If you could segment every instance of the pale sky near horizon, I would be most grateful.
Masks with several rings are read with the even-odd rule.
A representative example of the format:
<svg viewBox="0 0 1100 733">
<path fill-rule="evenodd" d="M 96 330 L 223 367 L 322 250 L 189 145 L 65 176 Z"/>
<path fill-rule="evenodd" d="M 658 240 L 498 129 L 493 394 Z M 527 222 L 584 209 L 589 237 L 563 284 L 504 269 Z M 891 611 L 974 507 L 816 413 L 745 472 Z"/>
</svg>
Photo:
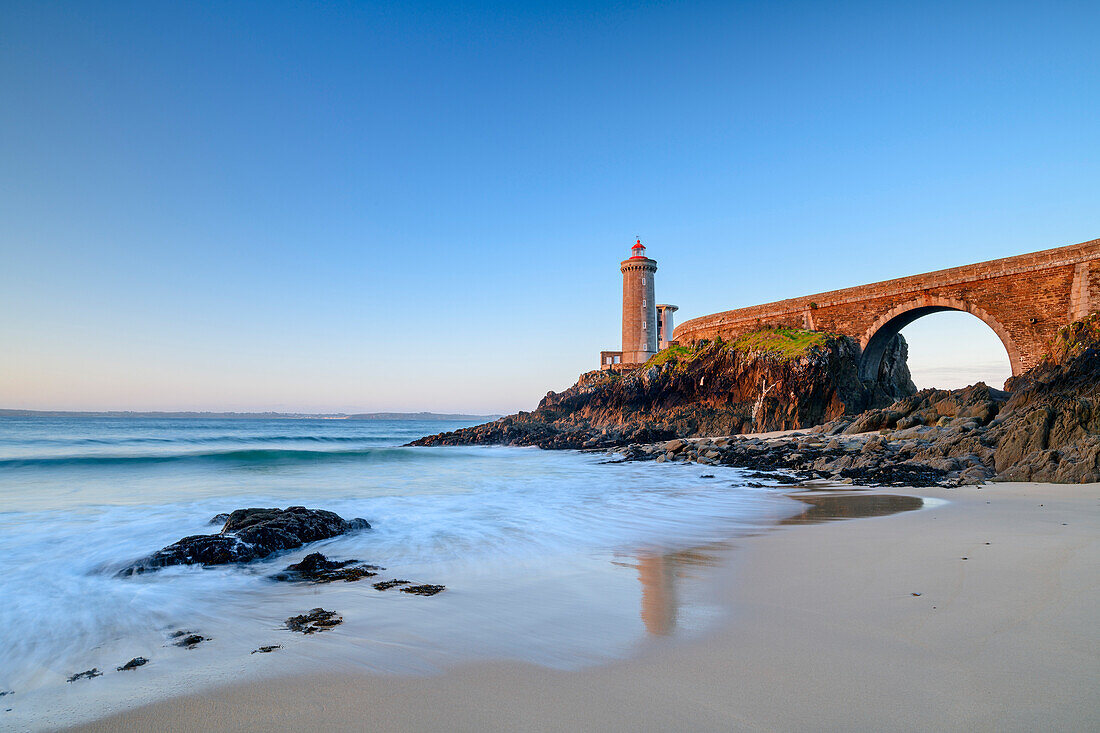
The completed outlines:
<svg viewBox="0 0 1100 733">
<path fill-rule="evenodd" d="M 638 234 L 658 263 L 657 300 L 680 305 L 679 318 L 1100 238 L 1100 4 L 1092 2 L 997 3 L 444 3 L 126 2 L 94 4 L 7 0 L 0 11 L 0 408 L 62 409 L 508 412 L 533 408 L 548 389 L 562 390 L 620 342 L 621 261 Z M 1008 358 L 988 327 L 966 314 L 937 314 L 909 326 L 911 365 L 919 387 L 1004 382 Z"/>
</svg>

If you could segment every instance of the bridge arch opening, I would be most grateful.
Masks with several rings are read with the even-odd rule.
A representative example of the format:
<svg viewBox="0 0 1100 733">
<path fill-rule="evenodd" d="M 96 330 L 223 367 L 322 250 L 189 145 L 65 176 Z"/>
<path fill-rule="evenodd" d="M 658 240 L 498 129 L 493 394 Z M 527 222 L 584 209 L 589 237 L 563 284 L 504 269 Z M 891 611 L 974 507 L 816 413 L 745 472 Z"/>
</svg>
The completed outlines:
<svg viewBox="0 0 1100 733">
<path fill-rule="evenodd" d="M 1019 375 L 1023 370 L 1019 352 L 1014 342 L 1000 323 L 983 310 L 965 302 L 952 299 L 927 297 L 898 305 L 877 319 L 861 338 L 862 353 L 859 372 L 862 380 L 873 380 L 878 376 L 883 366 L 883 360 L 893 339 L 906 327 L 924 317 L 934 313 L 953 312 L 967 313 L 981 321 L 993 331 L 1003 348 L 1011 375 Z M 968 382 L 985 381 L 995 388 L 1003 387 L 998 378 L 996 384 L 990 383 L 1002 370 L 995 367 L 986 369 L 990 376 L 977 376 Z M 919 379 L 915 379 L 918 387 L 936 386 L 949 388 L 963 386 L 959 381 L 935 384 L 921 384 Z M 936 325 L 961 326 L 952 330 L 965 332 L 969 329 L 967 323 L 953 324 L 949 322 Z M 969 365 L 964 362 L 958 364 L 960 376 Z"/>
</svg>

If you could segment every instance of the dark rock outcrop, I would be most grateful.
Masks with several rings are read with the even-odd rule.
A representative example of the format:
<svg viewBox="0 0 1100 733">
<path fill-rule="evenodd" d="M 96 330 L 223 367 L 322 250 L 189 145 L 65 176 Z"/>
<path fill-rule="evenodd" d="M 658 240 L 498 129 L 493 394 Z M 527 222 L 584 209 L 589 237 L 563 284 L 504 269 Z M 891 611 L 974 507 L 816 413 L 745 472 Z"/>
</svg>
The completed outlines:
<svg viewBox="0 0 1100 733">
<path fill-rule="evenodd" d="M 322 608 L 315 608 L 305 614 L 291 617 L 286 620 L 286 629 L 307 634 L 329 630 L 342 623 L 342 617 L 335 612 L 326 610 Z"/>
<path fill-rule="evenodd" d="M 410 585 L 412 581 L 399 579 L 390 579 L 392 580 L 373 583 L 373 586 L 376 590 L 383 591 L 403 585 Z"/>
<path fill-rule="evenodd" d="M 816 479 L 883 486 L 931 486 L 957 483 L 959 471 L 941 464 L 931 465 L 914 458 L 914 448 L 918 443 L 891 445 L 879 435 L 825 440 L 821 435 L 797 433 L 779 438 L 738 438 L 700 439 L 618 449 L 627 460 L 679 461 L 754 469 L 746 478 L 767 480 L 773 485 L 793 485 Z M 762 486 L 754 481 L 747 485 Z"/>
<path fill-rule="evenodd" d="M 178 640 L 172 643 L 178 647 L 189 649 L 193 649 L 199 644 L 211 640 L 201 635 L 189 632 L 178 632 L 172 636 Z"/>
<path fill-rule="evenodd" d="M 297 548 L 307 543 L 371 527 L 364 519 L 345 520 L 332 512 L 293 506 L 286 509 L 262 508 L 239 509 L 229 514 L 220 532 L 210 535 L 197 535 L 186 537 L 123 569 L 119 574 L 125 576 L 167 566 L 186 564 L 214 565 L 248 562 L 265 557 L 275 552 Z"/>
<path fill-rule="evenodd" d="M 132 659 L 123 665 L 116 668 L 116 671 L 128 671 L 133 670 L 148 663 L 148 659 L 139 656 Z"/>
<path fill-rule="evenodd" d="M 81 679 L 91 679 L 103 675 L 97 668 L 93 668 L 88 670 L 74 674 L 66 680 L 71 683 Z"/>
<path fill-rule="evenodd" d="M 422 438 L 411 445 L 449 445 L 482 444 L 533 445 L 545 448 L 601 448 L 666 440 L 677 437 L 722 435 L 802 428 L 885 404 L 915 391 L 905 364 L 906 345 L 900 336 L 891 344 L 878 382 L 865 384 L 858 379 L 859 345 L 850 337 L 786 329 L 761 330 L 733 343 L 705 343 L 693 349 L 675 346 L 657 355 L 647 364 L 628 372 L 592 372 L 582 375 L 577 384 L 561 393 L 548 393 L 535 411 L 518 413 L 487 424 Z"/>
<path fill-rule="evenodd" d="M 384 569 L 379 566 L 363 564 L 356 565 L 359 560 L 334 561 L 327 558 L 322 553 L 311 553 L 298 563 L 290 565 L 283 571 L 271 577 L 278 581 L 302 581 L 318 583 L 326 583 L 341 580 L 348 582 L 352 582 L 365 578 L 373 577 L 377 575 L 376 571 Z"/>
<path fill-rule="evenodd" d="M 409 585 L 400 589 L 402 592 L 422 596 L 432 596 L 445 590 L 445 586 L 441 585 L 426 584 L 420 585 Z"/>
<path fill-rule="evenodd" d="M 939 459 L 943 467 L 952 469 L 948 461 L 969 461 L 967 480 L 1032 481 L 1079 483 L 1100 481 L 1100 313 L 1061 328 L 1047 357 L 1040 364 L 1005 383 L 1008 393 L 990 389 L 981 384 L 955 391 L 925 390 L 881 410 L 865 412 L 841 430 L 849 435 L 870 430 L 889 430 L 891 440 L 920 437 L 925 441 L 917 456 L 927 464 Z M 825 433 L 836 432 L 835 426 L 824 426 Z"/>
<path fill-rule="evenodd" d="M 1064 483 L 1100 482 L 1100 313 L 1060 329 L 1047 359 L 1021 376 L 1010 379 L 1005 386 L 1012 392 L 1000 415 L 989 427 L 989 439 L 996 443 L 995 462 L 998 481 L 1046 481 Z"/>
</svg>

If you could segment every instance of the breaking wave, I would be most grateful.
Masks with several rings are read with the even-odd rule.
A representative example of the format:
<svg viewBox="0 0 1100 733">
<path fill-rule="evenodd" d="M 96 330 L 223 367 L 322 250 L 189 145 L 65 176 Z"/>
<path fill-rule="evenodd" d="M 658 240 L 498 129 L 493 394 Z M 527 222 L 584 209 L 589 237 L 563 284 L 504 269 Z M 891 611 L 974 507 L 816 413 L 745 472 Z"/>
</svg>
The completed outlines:
<svg viewBox="0 0 1100 733">
<path fill-rule="evenodd" d="M 122 454 L 53 456 L 0 459 L 0 469 L 96 466 L 123 466 L 148 464 L 181 463 L 242 464 L 252 465 L 326 462 L 422 460 L 424 456 L 413 456 L 411 450 L 397 447 L 378 447 L 341 450 L 318 450 L 271 448 L 257 448 L 151 454 L 147 453 L 126 455 Z"/>
</svg>

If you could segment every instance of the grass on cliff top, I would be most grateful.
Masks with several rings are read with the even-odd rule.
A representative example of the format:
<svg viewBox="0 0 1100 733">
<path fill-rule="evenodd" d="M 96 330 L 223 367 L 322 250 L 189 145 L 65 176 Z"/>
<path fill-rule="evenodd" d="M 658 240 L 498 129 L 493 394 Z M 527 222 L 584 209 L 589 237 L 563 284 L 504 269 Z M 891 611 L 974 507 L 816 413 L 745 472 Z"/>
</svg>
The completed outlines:
<svg viewBox="0 0 1100 733">
<path fill-rule="evenodd" d="M 1051 353 L 1044 355 L 1044 360 L 1052 360 L 1056 363 L 1062 364 L 1077 356 L 1088 348 L 1100 345 L 1100 312 L 1095 312 L 1082 319 L 1060 328 L 1054 338 L 1051 347 Z"/>
<path fill-rule="evenodd" d="M 829 333 L 782 327 L 768 327 L 739 336 L 727 345 L 721 339 L 700 341 L 693 347 L 673 345 L 657 353 L 639 368 L 643 369 L 672 362 L 677 366 L 689 363 L 700 356 L 713 346 L 727 346 L 732 350 L 744 353 L 755 352 L 766 352 L 784 360 L 794 359 L 803 355 L 814 346 L 825 346 L 833 335 Z"/>
<path fill-rule="evenodd" d="M 784 360 L 788 360 L 800 357 L 813 347 L 826 345 L 830 337 L 829 333 L 782 327 L 773 327 L 755 331 L 736 337 L 731 344 L 732 349 L 743 352 L 752 352 L 761 351 L 773 354 Z"/>
<path fill-rule="evenodd" d="M 685 346 L 673 345 L 659 352 L 652 357 L 645 363 L 644 367 L 661 366 L 670 361 L 677 361 L 691 357 L 694 353 L 692 349 Z"/>
</svg>

